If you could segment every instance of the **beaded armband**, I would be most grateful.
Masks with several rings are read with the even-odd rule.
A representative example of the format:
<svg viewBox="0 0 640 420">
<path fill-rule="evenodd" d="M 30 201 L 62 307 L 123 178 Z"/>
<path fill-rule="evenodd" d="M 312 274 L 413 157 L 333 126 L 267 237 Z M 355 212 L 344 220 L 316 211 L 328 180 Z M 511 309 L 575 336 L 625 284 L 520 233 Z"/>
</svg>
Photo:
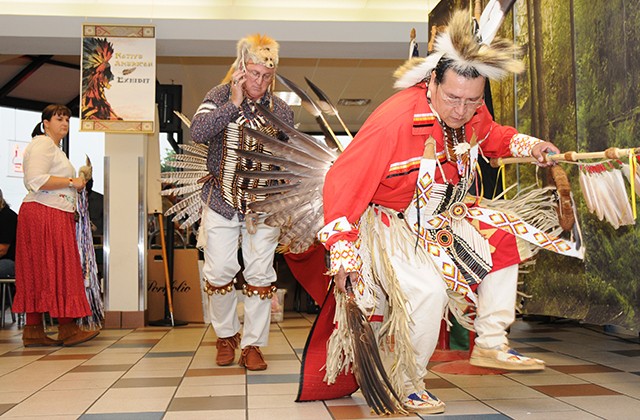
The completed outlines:
<svg viewBox="0 0 640 420">
<path fill-rule="evenodd" d="M 326 245 L 327 241 L 334 235 L 338 233 L 348 232 L 352 230 L 352 227 L 347 218 L 344 216 L 331 222 L 318 232 L 317 237 L 322 244 Z"/>
<path fill-rule="evenodd" d="M 531 156 L 531 149 L 537 144 L 543 142 L 543 140 L 528 135 L 522 134 L 515 134 L 511 139 L 509 143 L 509 148 L 512 156 L 517 157 L 527 157 Z"/>
<path fill-rule="evenodd" d="M 332 276 L 337 274 L 341 266 L 344 267 L 345 272 L 348 273 L 357 271 L 357 262 L 353 243 L 345 240 L 339 240 L 331 246 L 330 253 L 330 266 L 329 271 L 327 274 Z"/>
</svg>

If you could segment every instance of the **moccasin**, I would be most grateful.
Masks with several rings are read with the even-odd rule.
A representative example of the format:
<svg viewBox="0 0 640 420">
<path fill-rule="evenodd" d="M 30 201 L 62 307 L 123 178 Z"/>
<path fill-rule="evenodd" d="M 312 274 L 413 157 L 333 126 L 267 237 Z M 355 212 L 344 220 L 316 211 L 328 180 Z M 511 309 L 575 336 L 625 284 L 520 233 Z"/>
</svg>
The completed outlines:
<svg viewBox="0 0 640 420">
<path fill-rule="evenodd" d="M 469 363 L 474 366 L 507 370 L 518 371 L 539 371 L 545 369 L 545 362 L 539 359 L 527 357 L 506 345 L 502 345 L 499 349 L 485 349 L 475 346 L 470 357 Z"/>
<path fill-rule="evenodd" d="M 218 338 L 216 344 L 217 351 L 216 360 L 216 364 L 220 366 L 226 366 L 230 365 L 234 362 L 235 358 L 235 351 L 238 347 L 240 342 L 240 334 L 236 333 L 234 336 L 225 338 Z"/>
<path fill-rule="evenodd" d="M 445 403 L 438 399 L 436 396 L 425 390 L 408 395 L 403 402 L 403 407 L 408 411 L 420 414 L 434 414 L 443 413 L 445 410 Z"/>
<path fill-rule="evenodd" d="M 264 370 L 267 368 L 267 364 L 264 359 L 259 347 L 255 346 L 246 346 L 242 351 L 241 356 L 239 361 L 239 365 L 244 367 L 249 370 L 254 371 Z"/>
</svg>

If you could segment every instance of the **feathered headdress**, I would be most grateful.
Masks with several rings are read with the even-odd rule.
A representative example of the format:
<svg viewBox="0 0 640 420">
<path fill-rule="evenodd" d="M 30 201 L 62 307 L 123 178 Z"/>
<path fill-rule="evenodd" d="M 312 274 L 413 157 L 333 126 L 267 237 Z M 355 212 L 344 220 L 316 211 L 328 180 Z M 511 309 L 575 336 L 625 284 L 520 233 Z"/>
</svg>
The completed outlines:
<svg viewBox="0 0 640 420">
<path fill-rule="evenodd" d="M 107 41 L 107 38 L 94 38 L 88 37 L 83 40 L 83 60 L 82 64 L 83 68 L 83 92 L 88 89 L 97 71 L 103 71 L 106 82 L 110 82 L 114 77 L 108 64 L 114 53 L 113 44 Z"/>
<path fill-rule="evenodd" d="M 465 73 L 474 70 L 484 77 L 494 80 L 501 79 L 509 73 L 519 73 L 524 70 L 524 65 L 517 57 L 520 51 L 510 40 L 496 38 L 489 44 L 479 39 L 474 32 L 474 25 L 467 12 L 460 10 L 454 13 L 445 31 L 439 34 L 436 39 L 433 52 L 426 58 L 411 58 L 394 72 L 396 80 L 394 87 L 398 89 L 404 89 L 412 86 L 427 78 L 431 72 L 442 58 L 453 60 L 452 67 L 461 73 Z"/>
<path fill-rule="evenodd" d="M 279 60 L 279 44 L 273 39 L 266 35 L 255 33 L 239 40 L 237 44 L 237 55 L 236 59 L 229 70 L 222 83 L 228 83 L 231 79 L 231 74 L 249 60 L 254 63 L 262 65 L 268 68 L 276 68 Z"/>
</svg>

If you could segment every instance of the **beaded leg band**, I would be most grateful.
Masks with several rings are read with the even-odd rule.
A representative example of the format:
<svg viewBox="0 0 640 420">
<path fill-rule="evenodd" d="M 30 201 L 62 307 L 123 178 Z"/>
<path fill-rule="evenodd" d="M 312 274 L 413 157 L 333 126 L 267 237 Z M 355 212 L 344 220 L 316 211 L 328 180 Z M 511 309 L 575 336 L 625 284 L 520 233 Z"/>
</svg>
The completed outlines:
<svg viewBox="0 0 640 420">
<path fill-rule="evenodd" d="M 236 281 L 235 279 L 226 284 L 222 286 L 215 286 L 209 283 L 206 278 L 203 278 L 203 289 L 210 297 L 214 294 L 219 294 L 224 295 L 231 292 L 235 289 L 234 284 Z"/>
<path fill-rule="evenodd" d="M 243 294 L 247 296 L 247 297 L 258 296 L 262 299 L 271 299 L 275 293 L 277 289 L 275 285 L 268 286 L 262 287 L 252 286 L 244 283 L 243 288 Z"/>
</svg>

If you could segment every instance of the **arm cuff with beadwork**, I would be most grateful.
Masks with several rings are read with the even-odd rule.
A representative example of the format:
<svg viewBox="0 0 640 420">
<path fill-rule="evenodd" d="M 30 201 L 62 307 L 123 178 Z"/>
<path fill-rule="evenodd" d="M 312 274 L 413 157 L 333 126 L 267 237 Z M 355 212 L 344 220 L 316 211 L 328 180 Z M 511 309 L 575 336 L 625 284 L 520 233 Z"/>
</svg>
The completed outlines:
<svg viewBox="0 0 640 420">
<path fill-rule="evenodd" d="M 349 273 L 357 271 L 356 257 L 354 250 L 354 246 L 352 242 L 344 240 L 340 240 L 331 245 L 330 251 L 330 265 L 328 275 L 332 276 L 336 275 L 341 267 L 344 267 L 345 272 Z"/>
<path fill-rule="evenodd" d="M 318 232 L 317 237 L 318 239 L 325 248 L 329 250 L 332 245 L 339 240 L 353 241 L 357 238 L 358 230 L 354 228 L 345 216 L 339 217 L 341 218 L 336 219 L 329 223 L 322 229 Z"/>
<path fill-rule="evenodd" d="M 527 135 L 518 133 L 512 137 L 509 144 L 509 148 L 512 156 L 517 157 L 527 157 L 531 156 L 531 149 L 537 144 L 543 142 L 543 140 Z"/>
</svg>

